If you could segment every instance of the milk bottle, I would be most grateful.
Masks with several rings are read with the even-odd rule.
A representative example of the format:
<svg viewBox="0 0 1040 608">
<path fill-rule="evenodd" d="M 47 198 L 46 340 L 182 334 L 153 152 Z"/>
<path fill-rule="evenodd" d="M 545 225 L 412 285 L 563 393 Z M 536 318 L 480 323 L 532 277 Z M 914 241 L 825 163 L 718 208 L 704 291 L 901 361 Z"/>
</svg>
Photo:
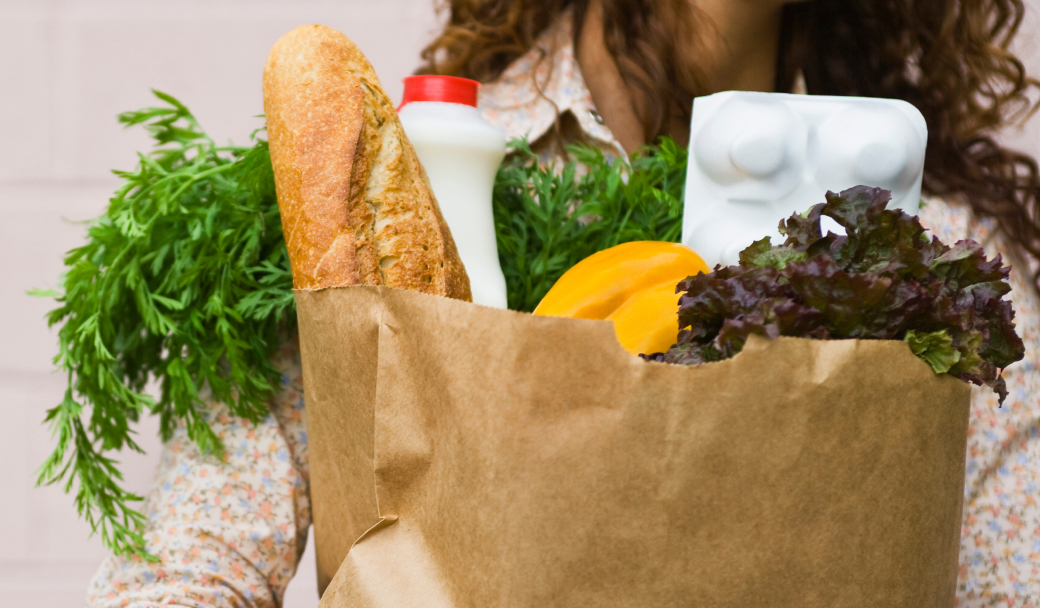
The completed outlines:
<svg viewBox="0 0 1040 608">
<path fill-rule="evenodd" d="M 506 148 L 504 136 L 481 116 L 476 107 L 478 82 L 466 79 L 446 76 L 412 76 L 406 78 L 402 104 L 398 111 L 404 129 L 428 175 L 432 189 L 451 232 L 471 283 L 473 302 L 499 308 L 507 308 L 506 285 L 498 258 L 492 209 L 492 191 L 497 170 L 504 157 Z"/>
</svg>

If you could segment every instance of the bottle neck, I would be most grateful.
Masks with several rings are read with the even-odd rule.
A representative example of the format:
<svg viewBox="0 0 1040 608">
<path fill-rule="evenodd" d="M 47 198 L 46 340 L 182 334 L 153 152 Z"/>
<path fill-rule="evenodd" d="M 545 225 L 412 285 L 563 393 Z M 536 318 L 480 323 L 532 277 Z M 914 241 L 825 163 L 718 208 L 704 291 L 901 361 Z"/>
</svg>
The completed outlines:
<svg viewBox="0 0 1040 608">
<path fill-rule="evenodd" d="M 454 103 L 435 101 L 417 101 L 404 104 L 400 109 L 398 113 L 411 119 L 461 120 L 467 120 L 482 119 L 480 112 L 476 107 Z"/>
</svg>

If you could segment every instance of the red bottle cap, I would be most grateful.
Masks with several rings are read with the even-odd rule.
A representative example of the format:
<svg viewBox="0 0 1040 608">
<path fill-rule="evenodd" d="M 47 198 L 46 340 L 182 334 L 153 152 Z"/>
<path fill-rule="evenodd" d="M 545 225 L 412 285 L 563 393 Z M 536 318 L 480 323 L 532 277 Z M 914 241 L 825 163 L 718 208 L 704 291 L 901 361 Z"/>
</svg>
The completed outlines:
<svg viewBox="0 0 1040 608">
<path fill-rule="evenodd" d="M 404 91 L 402 101 L 398 110 L 410 102 L 417 102 L 430 101 L 454 103 L 477 107 L 477 92 L 480 85 L 477 81 L 459 77 L 432 75 L 421 75 L 404 77 Z"/>
</svg>

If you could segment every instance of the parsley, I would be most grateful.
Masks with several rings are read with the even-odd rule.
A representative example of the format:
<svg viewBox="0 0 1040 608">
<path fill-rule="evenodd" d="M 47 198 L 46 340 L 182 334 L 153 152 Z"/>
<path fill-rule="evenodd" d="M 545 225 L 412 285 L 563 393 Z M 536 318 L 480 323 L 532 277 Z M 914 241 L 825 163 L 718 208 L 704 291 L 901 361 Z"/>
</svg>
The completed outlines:
<svg viewBox="0 0 1040 608">
<path fill-rule="evenodd" d="M 162 439 L 167 440 L 181 423 L 203 451 L 222 456 L 224 447 L 203 416 L 199 393 L 205 386 L 236 415 L 258 422 L 268 414 L 268 402 L 278 387 L 279 373 L 268 361 L 282 333 L 291 333 L 296 319 L 289 263 L 281 227 L 267 142 L 257 139 L 252 147 L 217 146 L 202 130 L 188 109 L 172 96 L 154 92 L 165 105 L 121 114 L 120 123 L 146 128 L 157 145 L 132 172 L 115 172 L 123 180 L 104 214 L 89 227 L 86 245 L 67 253 L 63 293 L 36 291 L 35 295 L 54 297 L 60 306 L 47 315 L 50 325 L 61 325 L 56 363 L 69 377 L 64 400 L 46 414 L 58 444 L 41 469 L 38 484 L 63 483 L 67 493 L 75 488 L 77 509 L 112 552 L 150 559 L 142 535 L 145 519 L 132 505 L 143 498 L 124 490 L 117 462 L 106 454 L 126 449 L 142 451 L 132 438 L 132 426 L 145 414 L 160 416 Z M 525 142 L 513 142 L 514 152 L 501 168 L 495 184 L 494 207 L 500 257 L 507 282 L 510 308 L 530 311 L 565 270 L 592 253 L 629 240 L 679 240 L 686 152 L 668 139 L 629 160 L 610 161 L 588 146 L 571 148 L 575 160 L 562 167 L 543 166 Z M 158 400 L 144 391 L 150 380 L 159 384 Z"/>
</svg>

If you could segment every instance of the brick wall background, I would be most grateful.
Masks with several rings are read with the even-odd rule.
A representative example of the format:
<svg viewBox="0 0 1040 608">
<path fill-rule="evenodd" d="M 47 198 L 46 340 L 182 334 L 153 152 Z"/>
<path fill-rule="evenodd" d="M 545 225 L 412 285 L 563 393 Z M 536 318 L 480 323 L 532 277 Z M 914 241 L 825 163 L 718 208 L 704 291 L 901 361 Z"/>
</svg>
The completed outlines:
<svg viewBox="0 0 1040 608">
<path fill-rule="evenodd" d="M 0 499 L 0 605 L 14 607 L 54 608 L 81 604 L 87 582 L 105 554 L 98 539 L 88 538 L 88 527 L 77 518 L 70 499 L 57 488 L 32 489 L 34 473 L 53 443 L 41 422 L 45 410 L 60 401 L 64 378 L 51 373 L 56 337 L 42 322 L 50 303 L 25 296 L 29 288 L 53 286 L 61 268 L 62 253 L 81 243 L 83 227 L 75 222 L 98 215 L 116 183 L 109 169 L 134 167 L 136 153 L 148 143 L 139 131 L 123 131 L 114 120 L 117 113 L 151 104 L 150 87 L 170 92 L 187 104 L 214 138 L 242 143 L 261 122 L 252 117 L 262 112 L 260 76 L 268 48 L 282 33 L 302 23 L 321 22 L 342 30 L 367 52 L 392 98 L 401 97 L 400 79 L 416 66 L 418 53 L 437 25 L 430 0 L 0 0 L 0 261 Z M 130 488 L 145 492 L 159 448 L 153 421 L 144 421 L 138 431 L 148 455 L 123 457 Z M 309 550 L 287 595 L 287 608 L 314 607 L 317 603 L 313 556 Z M 1035 73 L 1040 73 L 1040 60 L 1034 40 L 1040 28 L 1036 13 L 1040 0 L 1030 0 L 1030 14 L 1018 47 Z M 1040 122 L 1034 120 L 1023 129 L 1007 133 L 1007 142 L 1036 154 L 1040 151 Z"/>
</svg>

